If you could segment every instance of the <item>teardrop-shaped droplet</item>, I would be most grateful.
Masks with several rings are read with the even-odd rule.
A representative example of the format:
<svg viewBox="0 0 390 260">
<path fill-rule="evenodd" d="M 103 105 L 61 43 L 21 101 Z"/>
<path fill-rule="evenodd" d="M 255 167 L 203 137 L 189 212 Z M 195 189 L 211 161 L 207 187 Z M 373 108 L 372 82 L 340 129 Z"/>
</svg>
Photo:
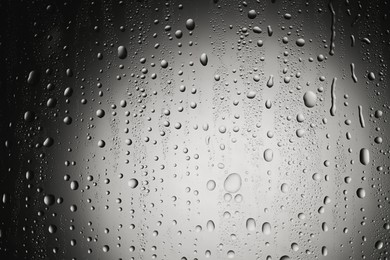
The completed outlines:
<svg viewBox="0 0 390 260">
<path fill-rule="evenodd" d="M 274 79 L 273 75 L 270 75 L 268 80 L 267 83 L 267 87 L 271 88 L 272 86 L 273 88 L 274 83 Z"/>
</svg>

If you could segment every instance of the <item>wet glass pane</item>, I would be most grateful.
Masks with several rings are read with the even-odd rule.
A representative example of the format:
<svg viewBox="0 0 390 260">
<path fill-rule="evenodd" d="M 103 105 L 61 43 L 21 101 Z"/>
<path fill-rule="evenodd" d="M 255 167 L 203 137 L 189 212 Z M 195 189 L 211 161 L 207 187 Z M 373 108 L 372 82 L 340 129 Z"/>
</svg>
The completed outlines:
<svg viewBox="0 0 390 260">
<path fill-rule="evenodd" d="M 0 166 L 0 259 L 145 259 L 185 260 L 206 259 L 278 260 L 299 259 L 389 259 L 390 226 L 389 183 L 389 122 L 390 2 L 383 0 L 364 1 L 210 0 L 156 1 L 131 0 L 83 1 L 39 1 L 5 0 L 0 2 L 1 101 L 0 106 L 1 155 Z"/>
</svg>

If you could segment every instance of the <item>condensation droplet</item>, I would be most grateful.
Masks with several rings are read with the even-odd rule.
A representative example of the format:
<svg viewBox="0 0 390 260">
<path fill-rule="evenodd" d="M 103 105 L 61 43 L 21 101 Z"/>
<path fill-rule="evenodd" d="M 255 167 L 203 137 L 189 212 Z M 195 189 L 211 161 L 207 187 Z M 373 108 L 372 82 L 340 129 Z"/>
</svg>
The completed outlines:
<svg viewBox="0 0 390 260">
<path fill-rule="evenodd" d="M 228 175 L 224 182 L 224 187 L 227 192 L 234 193 L 238 192 L 240 190 L 242 183 L 241 177 L 240 175 L 236 173 L 233 173 Z"/>
<path fill-rule="evenodd" d="M 310 91 L 307 91 L 304 95 L 303 97 L 304 103 L 306 107 L 311 108 L 315 106 L 317 101 L 317 96 L 314 92 Z"/>
<path fill-rule="evenodd" d="M 246 227 L 248 231 L 255 231 L 256 227 L 256 223 L 254 219 L 252 218 L 248 218 L 246 222 Z"/>
</svg>

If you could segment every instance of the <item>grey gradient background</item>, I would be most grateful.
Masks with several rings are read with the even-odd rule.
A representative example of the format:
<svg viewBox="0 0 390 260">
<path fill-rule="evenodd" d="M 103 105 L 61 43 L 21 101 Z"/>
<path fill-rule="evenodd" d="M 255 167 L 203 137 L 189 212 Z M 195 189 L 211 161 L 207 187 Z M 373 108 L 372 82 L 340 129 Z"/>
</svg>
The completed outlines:
<svg viewBox="0 0 390 260">
<path fill-rule="evenodd" d="M 0 40 L 2 100 L 0 104 L 1 127 L 0 230 L 0 259 L 206 259 L 210 250 L 209 259 L 228 259 L 228 251 L 234 251 L 234 259 L 316 259 L 388 259 L 389 239 L 389 156 L 388 123 L 389 5 L 388 1 L 333 1 L 336 18 L 335 55 L 330 55 L 332 17 L 328 1 L 201 1 L 0 1 L 2 25 Z M 238 173 L 242 180 L 241 189 L 229 197 L 224 187 L 225 178 L 232 173 Z M 309 89 L 318 95 L 315 107 L 309 108 L 304 105 L 303 96 Z M 336 116 L 330 115 L 332 78 L 336 78 Z M 362 147 L 370 150 L 370 163 L 363 166 L 358 157 Z M 63 201 L 46 207 L 43 197 L 48 193 Z M 41 74 L 36 84 L 27 84 L 27 77 L 33 69 Z M 127 58 L 119 59 L 117 53 L 118 46 L 126 46 Z M 266 149 L 273 149 L 272 162 L 264 161 L 263 153 Z M 256 221 L 256 230 L 248 230 L 245 223 L 249 217 Z M 262 224 L 268 221 L 272 227 L 270 235 L 262 233 Z M 195 29 L 190 33 L 185 24 L 190 17 L 195 21 Z M 207 53 L 209 63 L 203 67 L 199 60 L 202 53 Z M 358 106 L 362 106 L 365 128 L 360 126 Z M 23 118 L 26 111 L 33 112 L 35 119 L 27 122 Z M 48 136 L 55 140 L 51 147 L 41 146 Z M 352 79 L 350 63 L 355 63 L 356 84 Z M 127 185 L 131 178 L 139 180 L 134 190 Z M 266 84 L 270 75 L 274 75 L 274 87 L 268 88 Z M 357 188 L 364 188 L 366 196 L 362 199 L 357 196 Z M 217 183 L 213 192 L 207 189 L 209 179 Z M 256 19 L 247 18 L 251 8 L 257 11 Z M 305 38 L 305 45 L 301 48 L 295 43 L 298 38 Z M 55 107 L 47 107 L 49 97 L 57 100 Z M 70 98 L 63 95 L 67 87 L 74 89 Z M 98 108 L 106 111 L 103 119 L 96 116 Z M 58 230 L 53 235 L 47 230 L 52 223 Z M 216 229 L 209 231 L 206 224 L 211 219 Z M 67 115 L 73 118 L 69 126 L 62 121 Z M 78 181 L 78 190 L 69 188 L 72 181 Z M 295 134 L 298 129 L 306 130 L 301 139 Z M 183 31 L 182 39 L 175 38 L 175 30 Z M 256 90 L 256 97 L 250 100 L 246 94 Z M 255 25 L 263 29 L 260 34 L 252 32 Z M 26 171 L 35 173 L 32 179 L 26 180 Z M 168 61 L 168 68 L 161 68 L 161 59 Z M 305 116 L 304 122 L 297 122 L 299 112 Z M 370 71 L 376 75 L 374 81 L 367 78 Z M 105 140 L 104 148 L 98 147 L 98 140 Z M 289 185 L 286 193 L 281 191 L 282 184 Z M 272 26 L 272 37 L 267 34 L 267 26 Z M 267 100 L 273 103 L 271 109 L 264 106 Z M 315 173 L 320 174 L 321 180 L 312 180 Z M 72 76 L 65 75 L 68 68 L 74 72 Z M 382 137 L 382 143 L 375 143 L 375 137 Z M 320 62 L 317 58 L 321 53 L 326 58 Z M 77 212 L 69 210 L 72 205 L 77 205 Z M 355 39 L 355 45 L 351 47 L 351 34 Z M 296 251 L 292 249 L 293 242 L 300 248 Z M 179 91 L 181 84 L 187 88 L 184 92 Z M 291 20 L 284 17 L 285 13 L 291 14 Z M 263 46 L 256 45 L 258 40 L 263 40 Z M 379 249 L 374 245 L 384 243 Z"/>
</svg>

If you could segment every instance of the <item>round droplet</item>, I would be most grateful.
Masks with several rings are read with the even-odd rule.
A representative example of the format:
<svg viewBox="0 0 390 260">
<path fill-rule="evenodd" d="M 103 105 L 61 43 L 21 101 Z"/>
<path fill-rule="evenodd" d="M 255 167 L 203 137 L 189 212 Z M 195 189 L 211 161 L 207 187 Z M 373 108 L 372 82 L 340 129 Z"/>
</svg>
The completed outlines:
<svg viewBox="0 0 390 260">
<path fill-rule="evenodd" d="M 130 179 L 128 182 L 128 186 L 133 189 L 137 187 L 138 185 L 138 180 L 134 178 Z"/>
<path fill-rule="evenodd" d="M 362 199 L 366 196 L 366 193 L 364 189 L 362 188 L 358 188 L 356 192 L 358 197 Z"/>
<path fill-rule="evenodd" d="M 302 38 L 300 38 L 296 40 L 296 45 L 299 47 L 303 47 L 305 44 L 305 40 Z"/>
<path fill-rule="evenodd" d="M 105 145 L 105 141 L 103 140 L 99 140 L 98 143 L 98 147 L 103 148 Z"/>
<path fill-rule="evenodd" d="M 122 46 L 119 46 L 117 51 L 118 57 L 118 58 L 123 59 L 125 59 L 127 56 L 127 51 L 126 47 Z"/>
<path fill-rule="evenodd" d="M 183 34 L 181 30 L 177 30 L 175 33 L 176 38 L 180 39 L 181 37 L 182 39 Z"/>
<path fill-rule="evenodd" d="M 248 18 L 252 19 L 256 18 L 257 15 L 255 9 L 254 11 L 253 9 L 249 11 L 248 14 Z"/>
<path fill-rule="evenodd" d="M 281 257 L 280 260 L 290 260 L 291 258 L 289 256 L 285 255 Z"/>
<path fill-rule="evenodd" d="M 66 125 L 70 125 L 72 122 L 72 118 L 70 116 L 66 116 L 63 120 L 63 121 Z"/>
<path fill-rule="evenodd" d="M 97 117 L 101 118 L 104 117 L 105 113 L 106 112 L 102 109 L 98 109 L 96 112 Z"/>
<path fill-rule="evenodd" d="M 360 162 L 364 165 L 365 165 L 369 164 L 370 160 L 370 154 L 368 149 L 364 148 L 363 147 L 360 151 Z"/>
<path fill-rule="evenodd" d="M 54 204 L 55 203 L 55 199 L 54 195 L 48 194 L 50 195 L 46 195 L 44 198 L 44 203 L 48 206 L 50 206 Z"/>
<path fill-rule="evenodd" d="M 235 256 L 235 252 L 233 250 L 229 250 L 227 253 L 227 257 L 230 259 L 234 258 Z"/>
<path fill-rule="evenodd" d="M 210 180 L 206 183 L 208 184 L 206 185 L 208 190 L 211 191 L 213 191 L 214 190 L 216 186 L 216 182 L 214 180 Z"/>
<path fill-rule="evenodd" d="M 163 68 L 167 68 L 168 66 L 168 62 L 166 60 L 162 60 L 161 63 L 161 67 Z"/>
<path fill-rule="evenodd" d="M 195 26 L 195 23 L 193 19 L 188 19 L 186 22 L 186 28 L 189 30 L 194 30 Z"/>
<path fill-rule="evenodd" d="M 252 90 L 247 93 L 247 98 L 252 99 L 256 96 L 256 92 Z"/>
<path fill-rule="evenodd" d="M 242 183 L 241 177 L 240 175 L 236 173 L 231 173 L 233 174 L 228 175 L 224 183 L 224 187 L 227 192 L 234 193 L 238 192 L 241 187 Z"/>
<path fill-rule="evenodd" d="M 315 106 L 317 100 L 317 96 L 314 92 L 310 91 L 307 91 L 304 95 L 303 97 L 304 103 L 306 107 L 311 108 Z"/>
<path fill-rule="evenodd" d="M 248 218 L 246 222 L 246 226 L 247 230 L 251 232 L 251 231 L 255 231 L 256 227 L 256 223 L 254 219 L 252 218 Z"/>
<path fill-rule="evenodd" d="M 201 64 L 204 66 L 206 66 L 208 62 L 208 59 L 207 54 L 203 53 L 202 52 L 200 59 Z"/>
<path fill-rule="evenodd" d="M 297 243 L 292 243 L 291 245 L 291 249 L 296 252 L 299 250 L 299 247 Z"/>
<path fill-rule="evenodd" d="M 110 248 L 109 247 L 108 245 L 104 245 L 102 248 L 103 252 L 108 252 Z"/>
<path fill-rule="evenodd" d="M 273 160 L 273 150 L 269 149 L 266 149 L 264 152 L 263 156 L 265 160 L 265 161 L 270 162 Z"/>
<path fill-rule="evenodd" d="M 269 222 L 264 222 L 262 226 L 262 230 L 263 234 L 268 235 L 272 234 L 271 233 L 271 226 Z"/>
</svg>

